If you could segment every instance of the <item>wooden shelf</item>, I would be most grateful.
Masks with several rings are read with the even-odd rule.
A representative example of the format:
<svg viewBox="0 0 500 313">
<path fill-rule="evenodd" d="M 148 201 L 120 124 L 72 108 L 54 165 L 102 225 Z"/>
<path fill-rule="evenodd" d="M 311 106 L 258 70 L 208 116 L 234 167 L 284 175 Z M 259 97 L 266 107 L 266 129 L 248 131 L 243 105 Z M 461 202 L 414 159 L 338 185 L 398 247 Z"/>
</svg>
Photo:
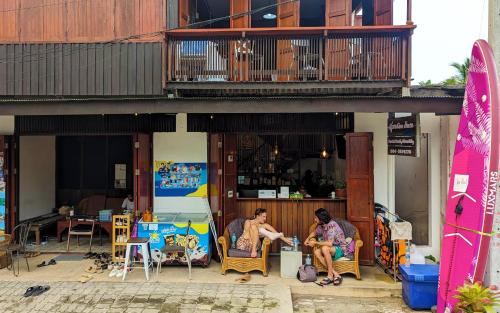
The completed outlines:
<svg viewBox="0 0 500 313">
<path fill-rule="evenodd" d="M 112 220 L 113 229 L 112 234 L 112 256 L 113 262 L 124 262 L 125 248 L 127 244 L 126 242 L 117 242 L 118 235 L 119 236 L 125 237 L 127 242 L 130 238 L 131 234 L 131 215 L 113 215 Z M 117 254 L 118 253 L 123 256 L 118 258 Z M 116 225 L 119 221 L 123 225 Z"/>
</svg>

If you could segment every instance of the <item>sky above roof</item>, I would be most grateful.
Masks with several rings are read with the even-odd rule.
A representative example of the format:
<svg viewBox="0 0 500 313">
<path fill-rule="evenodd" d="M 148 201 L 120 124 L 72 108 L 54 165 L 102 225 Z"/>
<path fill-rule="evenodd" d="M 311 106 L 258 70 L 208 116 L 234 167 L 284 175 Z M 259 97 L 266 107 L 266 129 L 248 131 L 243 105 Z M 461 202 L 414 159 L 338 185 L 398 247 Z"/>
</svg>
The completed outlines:
<svg viewBox="0 0 500 313">
<path fill-rule="evenodd" d="M 449 65 L 453 62 L 462 63 L 464 59 L 470 55 L 473 43 L 479 38 L 487 39 L 488 33 L 488 0 L 413 0 L 412 18 L 417 27 L 414 32 L 412 43 L 412 53 L 413 63 L 412 72 L 413 84 L 417 84 L 421 81 L 430 80 L 434 83 L 438 83 L 454 75 L 456 71 Z M 394 23 L 398 25 L 405 24 L 406 18 L 406 0 L 394 0 Z"/>
</svg>

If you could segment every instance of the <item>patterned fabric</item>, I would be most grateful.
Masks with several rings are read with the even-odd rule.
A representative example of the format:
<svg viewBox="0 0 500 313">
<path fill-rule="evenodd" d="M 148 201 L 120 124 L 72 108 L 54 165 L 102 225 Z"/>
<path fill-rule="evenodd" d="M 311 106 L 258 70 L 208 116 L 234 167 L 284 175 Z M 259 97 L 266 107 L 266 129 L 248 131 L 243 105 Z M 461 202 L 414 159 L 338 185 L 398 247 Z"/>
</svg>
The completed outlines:
<svg viewBox="0 0 500 313">
<path fill-rule="evenodd" d="M 346 258 L 350 259 L 354 259 L 355 245 L 355 237 L 357 230 L 355 226 L 348 221 L 344 219 L 334 219 L 334 220 L 340 227 L 344 233 L 344 235 L 348 248 L 348 253 L 344 255 Z"/>
<path fill-rule="evenodd" d="M 349 249 L 345 239 L 344 233 L 338 224 L 332 219 L 328 224 L 322 225 L 318 225 L 316 230 L 316 234 L 322 236 L 324 241 L 331 241 L 334 246 L 340 247 L 345 255 L 349 255 Z"/>
</svg>

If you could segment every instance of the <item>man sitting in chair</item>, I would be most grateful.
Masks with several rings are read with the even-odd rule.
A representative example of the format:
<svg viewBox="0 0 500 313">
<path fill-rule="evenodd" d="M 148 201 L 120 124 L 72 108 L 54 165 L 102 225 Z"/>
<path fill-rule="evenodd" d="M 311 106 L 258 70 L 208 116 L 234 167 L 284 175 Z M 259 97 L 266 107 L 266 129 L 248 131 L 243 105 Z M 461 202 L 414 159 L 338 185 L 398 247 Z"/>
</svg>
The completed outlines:
<svg viewBox="0 0 500 313">
<path fill-rule="evenodd" d="M 319 260 L 328 270 L 327 276 L 320 284 L 325 285 L 331 284 L 338 285 L 342 284 L 342 277 L 333 269 L 333 261 L 334 261 L 348 254 L 348 246 L 346 242 L 344 233 L 340 227 L 335 221 L 331 219 L 330 215 L 327 210 L 323 208 L 320 208 L 315 211 L 315 221 L 318 225 L 315 231 L 310 234 L 305 241 L 304 244 L 311 247 L 320 247 L 313 251 Z"/>
<path fill-rule="evenodd" d="M 265 236 L 272 240 L 279 239 L 283 240 L 286 244 L 292 245 L 292 241 L 288 238 L 285 237 L 283 233 L 280 233 L 274 228 L 270 225 L 266 223 L 267 216 L 266 209 L 258 208 L 255 212 L 254 218 L 246 220 L 244 226 L 244 230 L 242 234 L 238 239 L 236 244 L 236 248 L 242 250 L 248 251 L 251 253 L 251 257 L 253 258 L 257 257 L 257 251 L 261 245 L 260 238 Z"/>
</svg>

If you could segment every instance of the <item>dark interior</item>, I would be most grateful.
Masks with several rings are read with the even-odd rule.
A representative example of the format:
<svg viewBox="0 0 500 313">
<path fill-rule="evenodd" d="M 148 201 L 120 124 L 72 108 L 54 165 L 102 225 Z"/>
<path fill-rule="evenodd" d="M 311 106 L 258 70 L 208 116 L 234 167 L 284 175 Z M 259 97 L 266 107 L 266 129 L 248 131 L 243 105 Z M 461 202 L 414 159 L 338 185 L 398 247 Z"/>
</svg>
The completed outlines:
<svg viewBox="0 0 500 313">
<path fill-rule="evenodd" d="M 230 21 L 229 17 L 230 13 L 229 1 L 225 0 L 189 0 L 189 7 L 191 20 L 190 23 L 201 23 L 192 28 L 230 28 Z M 213 21 L 210 20 L 221 18 L 221 20 Z"/>
<path fill-rule="evenodd" d="M 263 16 L 267 14 L 277 15 L 277 11 L 276 0 L 251 0 L 251 8 L 252 12 L 257 12 L 251 15 L 251 27 L 254 28 L 277 27 L 277 17 L 273 19 L 267 19 Z"/>
<path fill-rule="evenodd" d="M 325 0 L 309 0 L 307 1 L 300 1 L 300 27 L 316 27 L 325 26 Z"/>
<path fill-rule="evenodd" d="M 133 192 L 133 149 L 132 136 L 58 136 L 56 140 L 56 184 L 57 190 L 56 203 L 58 207 L 65 204 L 77 206 L 81 199 L 94 195 L 103 195 L 107 197 L 124 199 L 128 193 Z M 126 188 L 122 189 L 115 188 L 115 164 L 126 164 Z"/>
</svg>

